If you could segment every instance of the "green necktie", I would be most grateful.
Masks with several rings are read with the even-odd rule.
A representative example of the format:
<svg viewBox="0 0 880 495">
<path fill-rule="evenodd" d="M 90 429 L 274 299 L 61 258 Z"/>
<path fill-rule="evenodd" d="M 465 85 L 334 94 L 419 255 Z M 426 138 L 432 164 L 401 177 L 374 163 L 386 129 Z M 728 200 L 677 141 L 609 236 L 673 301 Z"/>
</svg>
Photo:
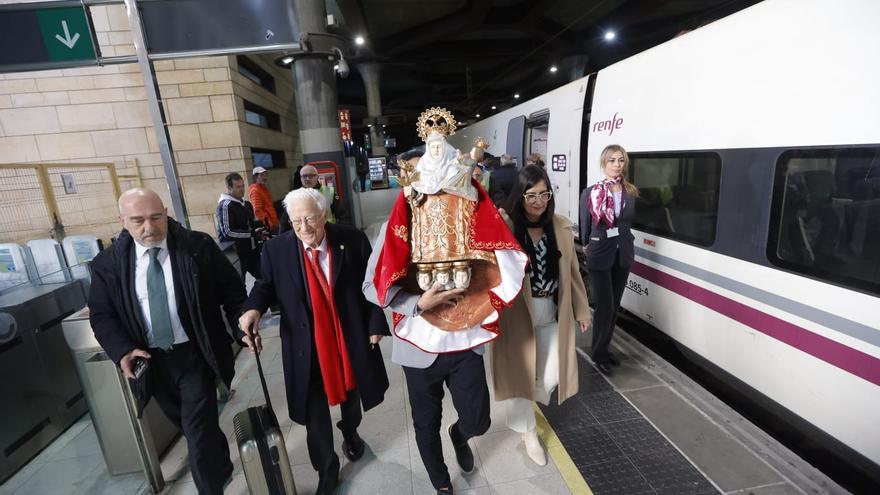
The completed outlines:
<svg viewBox="0 0 880 495">
<path fill-rule="evenodd" d="M 153 341 L 154 346 L 164 349 L 170 349 L 174 342 L 164 274 L 162 266 L 158 258 L 161 248 L 156 247 L 148 250 L 150 261 L 147 271 L 147 285 Z"/>
</svg>

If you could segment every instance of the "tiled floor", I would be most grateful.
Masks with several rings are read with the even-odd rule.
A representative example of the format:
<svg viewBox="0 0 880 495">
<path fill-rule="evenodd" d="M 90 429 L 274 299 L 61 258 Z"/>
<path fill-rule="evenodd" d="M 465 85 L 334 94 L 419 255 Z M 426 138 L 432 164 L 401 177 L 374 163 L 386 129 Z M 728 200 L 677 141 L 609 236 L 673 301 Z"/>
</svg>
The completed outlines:
<svg viewBox="0 0 880 495">
<path fill-rule="evenodd" d="M 418 454 L 401 367 L 390 362 L 390 339 L 381 343 L 391 385 L 382 404 L 365 413 L 359 432 L 369 447 L 364 457 L 356 463 L 349 463 L 340 452 L 341 436 L 336 428 L 336 449 L 342 464 L 340 494 L 369 494 L 396 495 L 434 493 Z M 0 494 L 66 495 L 71 494 L 128 494 L 149 493 L 149 488 L 141 474 L 109 476 L 89 416 L 85 416 L 42 453 L 0 488 Z M 492 426 L 487 434 L 470 442 L 476 456 L 476 470 L 466 477 L 460 473 L 448 438 L 443 434 L 445 455 L 456 494 L 566 494 L 570 492 L 552 460 L 545 467 L 538 467 L 526 459 L 519 435 L 506 429 L 502 410 L 495 406 L 492 411 Z M 305 427 L 292 423 L 288 417 L 283 381 L 277 322 L 276 318 L 267 322 L 263 331 L 265 351 L 261 358 L 271 399 L 284 433 L 299 495 L 314 494 L 318 479 L 310 464 L 305 444 Z M 232 420 L 235 414 L 248 406 L 264 403 L 253 356 L 245 349 L 237 357 L 234 393 L 224 407 L 220 417 L 222 430 L 229 433 L 230 450 L 235 468 L 233 482 L 226 490 L 227 494 L 248 494 L 233 434 Z M 168 485 L 163 493 L 176 495 L 197 493 L 186 463 L 186 447 L 181 439 L 163 456 L 162 469 Z M 444 400 L 443 430 L 457 418 L 448 392 Z M 340 418 L 338 406 L 331 411 L 334 419 Z"/>
<path fill-rule="evenodd" d="M 763 434 L 624 333 L 618 331 L 614 343 L 617 354 L 626 360 L 610 380 L 598 374 L 581 353 L 580 360 L 580 393 L 562 405 L 541 408 L 552 430 L 539 418 L 539 427 L 551 453 L 548 464 L 540 468 L 527 459 L 519 435 L 506 428 L 504 408 L 492 401 L 492 425 L 487 433 L 470 441 L 475 453 L 476 471 L 466 476 L 459 472 L 448 436 L 442 433 L 444 452 L 456 494 L 500 495 L 581 494 L 777 493 L 781 494 L 842 493 L 839 487 Z M 359 432 L 369 446 L 363 458 L 355 463 L 347 462 L 340 452 L 341 436 L 337 429 L 335 445 L 342 462 L 340 494 L 413 495 L 434 493 L 416 448 L 402 369 L 389 361 L 391 342 L 386 338 L 381 344 L 391 385 L 382 404 L 365 413 Z M 147 494 L 150 490 L 142 475 L 109 476 L 90 419 L 86 415 L 0 488 L 0 495 Z M 269 392 L 284 434 L 299 495 L 312 495 L 319 479 L 308 461 L 304 426 L 293 424 L 287 414 L 276 317 L 264 322 L 264 352 L 262 359 Z M 227 494 L 248 494 L 233 434 L 233 416 L 246 407 L 264 403 L 253 356 L 246 349 L 237 357 L 234 392 L 220 414 L 221 428 L 227 433 L 235 471 Z M 187 466 L 185 444 L 181 439 L 163 456 L 162 471 L 167 483 L 164 494 L 197 494 Z M 442 431 L 457 418 L 448 392 L 444 400 Z M 585 335 L 578 335 L 579 345 L 584 345 Z M 733 423 L 738 425 L 734 431 L 724 426 Z M 331 416 L 340 417 L 335 407 Z"/>
</svg>

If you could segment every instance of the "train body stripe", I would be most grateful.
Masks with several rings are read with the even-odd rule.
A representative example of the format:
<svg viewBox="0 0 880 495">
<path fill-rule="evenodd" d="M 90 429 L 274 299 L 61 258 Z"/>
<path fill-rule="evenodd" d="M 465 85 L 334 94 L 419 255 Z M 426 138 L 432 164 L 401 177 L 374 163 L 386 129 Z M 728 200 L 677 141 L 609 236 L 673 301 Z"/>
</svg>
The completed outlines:
<svg viewBox="0 0 880 495">
<path fill-rule="evenodd" d="M 876 347 L 880 347 L 880 329 L 869 326 L 779 295 L 680 261 L 637 246 L 635 252 L 637 256 L 699 279 L 732 292 L 775 308 L 782 311 L 810 321 Z"/>
<path fill-rule="evenodd" d="M 657 269 L 636 261 L 632 267 L 632 273 L 652 282 L 777 340 L 793 347 L 876 385 L 880 385 L 880 359 L 820 335 L 776 317 Z"/>
</svg>

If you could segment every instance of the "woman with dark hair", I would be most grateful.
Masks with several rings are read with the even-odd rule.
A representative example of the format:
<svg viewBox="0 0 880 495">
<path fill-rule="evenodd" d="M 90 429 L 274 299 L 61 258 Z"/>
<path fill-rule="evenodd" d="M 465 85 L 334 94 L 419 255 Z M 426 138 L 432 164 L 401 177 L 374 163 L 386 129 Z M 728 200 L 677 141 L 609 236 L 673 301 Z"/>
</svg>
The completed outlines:
<svg viewBox="0 0 880 495">
<path fill-rule="evenodd" d="M 586 267 L 588 271 L 591 291 L 596 303 L 592 339 L 592 359 L 598 370 L 606 375 L 612 375 L 611 365 L 620 365 L 619 361 L 609 350 L 619 307 L 634 256 L 633 235 L 630 230 L 631 221 L 635 214 L 635 199 L 639 194 L 638 189 L 627 180 L 629 158 L 624 148 L 618 145 L 609 145 L 601 153 L 600 162 L 603 178 L 582 193 L 580 200 L 580 240 L 586 247 Z"/>
<path fill-rule="evenodd" d="M 551 393 L 558 387 L 559 404 L 578 392 L 578 374 L 575 347 L 575 327 L 586 332 L 591 320 L 585 287 L 579 269 L 570 221 L 563 216 L 554 214 L 554 203 L 550 181 L 543 168 L 528 165 L 520 171 L 507 203 L 508 221 L 516 237 L 529 256 L 531 270 L 526 275 L 522 295 L 515 300 L 512 308 L 502 313 L 500 335 L 493 343 L 492 363 L 495 399 L 506 401 L 508 427 L 522 434 L 528 456 L 538 465 L 546 464 L 546 454 L 537 437 L 533 400 L 549 404 Z"/>
</svg>

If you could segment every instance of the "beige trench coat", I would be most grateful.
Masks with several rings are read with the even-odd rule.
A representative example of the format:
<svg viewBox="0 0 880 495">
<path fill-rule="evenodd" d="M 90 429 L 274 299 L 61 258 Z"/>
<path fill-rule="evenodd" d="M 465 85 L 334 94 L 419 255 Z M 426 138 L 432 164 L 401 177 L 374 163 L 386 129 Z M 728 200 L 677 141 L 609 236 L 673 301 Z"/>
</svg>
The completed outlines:
<svg viewBox="0 0 880 495">
<path fill-rule="evenodd" d="M 522 293 L 514 301 L 513 306 L 502 312 L 500 323 L 500 336 L 492 342 L 492 365 L 495 399 L 523 398 L 534 400 L 536 376 L 536 346 L 531 314 L 531 290 L 528 276 L 526 275 Z M 559 324 L 559 378 L 558 397 L 560 403 L 578 392 L 578 363 L 574 338 L 579 330 L 578 322 L 591 322 L 591 316 L 585 287 L 580 273 L 570 221 L 561 215 L 554 215 L 553 225 L 558 247 L 561 254 L 560 260 L 557 320 Z"/>
</svg>

